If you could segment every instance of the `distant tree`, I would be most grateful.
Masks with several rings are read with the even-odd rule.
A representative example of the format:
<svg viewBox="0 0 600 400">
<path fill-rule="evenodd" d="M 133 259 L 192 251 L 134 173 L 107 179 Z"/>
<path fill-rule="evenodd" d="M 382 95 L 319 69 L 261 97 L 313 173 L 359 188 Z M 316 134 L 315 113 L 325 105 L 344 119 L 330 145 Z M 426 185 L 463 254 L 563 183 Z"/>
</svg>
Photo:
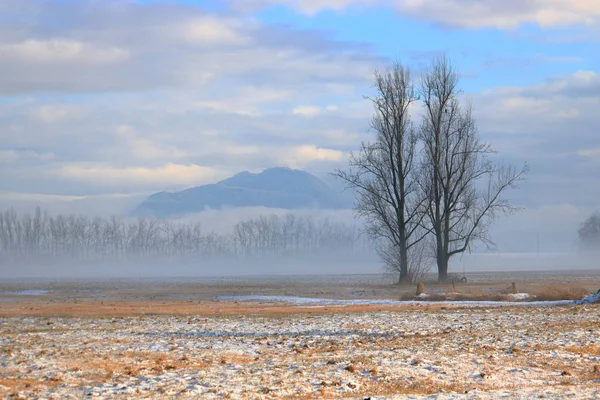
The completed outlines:
<svg viewBox="0 0 600 400">
<path fill-rule="evenodd" d="M 422 217 L 419 209 L 423 201 L 419 196 L 416 175 L 418 165 L 416 148 L 418 136 L 410 117 L 411 107 L 416 100 L 414 83 L 409 69 L 397 61 L 393 67 L 384 73 L 375 72 L 375 81 L 376 97 L 370 98 L 375 110 L 370 126 L 375 135 L 374 142 L 363 143 L 358 154 L 352 154 L 349 161 L 350 170 L 337 170 L 334 174 L 356 193 L 355 213 L 366 221 L 366 230 L 370 237 L 379 244 L 379 255 L 387 268 L 399 272 L 399 283 L 407 283 L 412 280 L 409 271 L 411 248 L 419 243 L 426 235 L 420 228 Z"/>
<path fill-rule="evenodd" d="M 578 232 L 581 248 L 585 251 L 600 251 L 600 213 L 597 212 L 592 215 L 584 222 L 582 223 L 580 228 Z"/>
<path fill-rule="evenodd" d="M 448 265 L 451 257 L 469 250 L 474 240 L 490 244 L 489 227 L 499 213 L 507 213 L 516 210 L 504 196 L 507 189 L 514 188 L 525 176 L 528 169 L 527 165 L 520 169 L 507 165 L 497 165 L 490 160 L 490 155 L 494 153 L 490 145 L 481 141 L 470 107 L 459 103 L 459 76 L 446 57 L 436 60 L 423 76 L 421 87 L 421 99 L 425 108 L 420 132 L 424 150 L 420 177 L 421 187 L 427 199 L 425 211 L 428 221 L 427 228 L 433 233 L 439 281 L 446 281 L 448 277 Z"/>
</svg>

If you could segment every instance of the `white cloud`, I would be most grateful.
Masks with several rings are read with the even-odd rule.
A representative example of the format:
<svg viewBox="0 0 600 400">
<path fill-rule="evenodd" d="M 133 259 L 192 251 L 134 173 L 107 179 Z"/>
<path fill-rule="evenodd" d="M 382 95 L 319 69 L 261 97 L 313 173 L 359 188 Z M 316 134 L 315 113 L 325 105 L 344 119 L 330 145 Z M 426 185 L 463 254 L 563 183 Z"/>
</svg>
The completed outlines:
<svg viewBox="0 0 600 400">
<path fill-rule="evenodd" d="M 129 53 L 127 50 L 115 47 L 102 48 L 80 41 L 64 39 L 51 39 L 47 40 L 29 39 L 22 42 L 11 44 L 6 44 L 0 45 L 0 57 L 4 58 L 15 56 L 29 62 L 39 62 L 60 63 L 64 62 L 95 63 L 106 64 L 110 63 L 123 62 L 129 58 Z"/>
<path fill-rule="evenodd" d="M 189 157 L 189 153 L 186 151 L 170 145 L 158 145 L 159 141 L 141 137 L 133 127 L 126 125 L 122 125 L 117 128 L 116 134 L 119 140 L 118 141 L 119 146 L 127 146 L 131 154 L 135 160 L 147 161 L 148 160 L 169 160 L 184 159 Z"/>
<path fill-rule="evenodd" d="M 224 20 L 214 17 L 203 17 L 197 18 L 183 24 L 182 33 L 184 38 L 194 44 L 205 46 L 229 46 L 250 44 L 251 40 L 249 36 L 239 31 L 241 27 L 239 21 Z"/>
<path fill-rule="evenodd" d="M 540 133 L 545 132 L 546 136 L 551 132 L 564 136 L 566 132 L 577 132 L 576 125 L 600 123 L 600 117 L 595 111 L 600 105 L 600 78 L 596 73 L 589 71 L 577 71 L 572 74 L 554 77 L 541 84 L 527 87 L 502 87 L 490 89 L 473 95 L 474 113 L 478 117 L 481 129 L 509 133 Z"/>
<path fill-rule="evenodd" d="M 365 7 L 382 6 L 391 7 L 401 14 L 444 25 L 468 28 L 477 28 L 492 27 L 500 29 L 513 29 L 527 23 L 537 24 L 542 27 L 562 27 L 572 25 L 582 25 L 594 26 L 598 25 L 600 20 L 600 10 L 597 0 L 531 0 L 527 1 L 511 0 L 446 0 L 442 1 L 436 0 L 231 0 L 232 4 L 239 10 L 251 11 L 276 4 L 282 4 L 299 12 L 308 15 L 314 15 L 324 10 L 342 11 L 352 7 Z"/>
<path fill-rule="evenodd" d="M 163 166 L 155 168 L 143 167 L 122 167 L 124 168 L 100 165 L 72 164 L 61 167 L 59 172 L 61 176 L 78 181 L 83 181 L 97 185 L 104 185 L 108 183 L 115 184 L 123 184 L 135 186 L 144 186 L 148 184 L 156 185 L 157 184 L 181 187 L 192 185 L 197 185 L 213 181 L 223 176 L 222 172 L 216 170 L 210 167 L 201 166 L 192 164 L 186 165 L 169 163 Z"/>
<path fill-rule="evenodd" d="M 293 109 L 292 112 L 295 115 L 310 117 L 319 115 L 321 113 L 321 109 L 320 107 L 312 106 L 300 106 Z"/>
<path fill-rule="evenodd" d="M 35 151 L 29 150 L 0 150 L 0 163 L 9 164 L 15 163 L 21 161 L 49 161 L 54 159 L 55 155 L 51 153 L 40 153 Z"/>
<path fill-rule="evenodd" d="M 577 153 L 580 157 L 597 158 L 600 160 L 600 147 L 596 147 L 598 148 L 585 149 L 579 150 Z"/>
<path fill-rule="evenodd" d="M 303 168 L 313 162 L 318 161 L 341 162 L 344 158 L 344 152 L 326 148 L 321 148 L 311 145 L 304 145 L 302 146 L 280 150 L 278 153 L 278 157 L 279 163 L 294 168 Z"/>
<path fill-rule="evenodd" d="M 430 20 L 442 24 L 467 28 L 477 28 L 492 27 L 500 29 L 512 29 L 527 23 L 533 23 L 545 27 L 556 27 L 581 24 L 590 25 L 596 25 L 600 18 L 600 9 L 595 0 L 574 0 L 570 1 L 556 0 L 533 0 L 524 2 L 515 0 L 488 0 L 484 2 L 476 0 L 450 0 L 442 2 L 435 0 L 397 0 L 396 5 L 398 12 L 425 20 Z"/>
<path fill-rule="evenodd" d="M 256 155 L 261 154 L 262 150 L 260 146 L 250 146 L 232 145 L 224 148 L 224 153 L 228 155 L 240 156 L 251 155 Z"/>
<path fill-rule="evenodd" d="M 216 93 L 208 99 L 193 102 L 193 106 L 202 109 L 207 109 L 213 112 L 219 113 L 236 114 L 250 116 L 256 116 L 260 115 L 262 107 L 266 104 L 270 104 L 284 101 L 292 97 L 293 92 L 289 90 L 284 90 L 261 88 L 246 86 L 231 89 L 236 93 L 232 97 L 232 92 L 224 93 Z"/>
<path fill-rule="evenodd" d="M 66 119 L 74 117 L 81 117 L 81 112 L 76 107 L 60 105 L 45 105 L 40 107 L 34 112 L 34 116 L 42 121 L 47 124 L 55 124 L 60 122 L 64 122 Z"/>
<path fill-rule="evenodd" d="M 277 4 L 283 4 L 301 13 L 308 15 L 313 15 L 325 10 L 342 11 L 350 7 L 357 6 L 367 6 L 381 4 L 384 0 L 229 0 L 237 10 L 249 12 L 265 7 Z"/>
<path fill-rule="evenodd" d="M 28 7 L 22 7 L 20 0 L 7 0 L 3 4 L 7 13 L 18 13 L 24 19 L 40 20 L 40 26 L 24 24 L 21 28 L 0 36 L 0 94 L 13 96 L 25 93 L 98 93 L 126 91 L 177 89 L 197 89 L 212 90 L 212 99 L 203 105 L 216 109 L 224 107 L 222 99 L 232 86 L 259 87 L 266 93 L 281 92 L 300 85 L 316 85 L 315 80 L 347 85 L 370 78 L 373 62 L 378 58 L 346 43 L 336 42 L 323 33 L 302 37 L 302 33 L 285 26 L 266 26 L 253 19 L 227 14 L 211 14 L 197 7 L 173 3 L 111 2 L 82 1 L 69 3 L 68 8 L 61 8 L 53 2 L 30 0 Z M 254 114 L 247 103 L 241 113 Z M 275 39 L 281 34 L 286 40 Z M 50 24 L 56 18 L 62 22 Z M 343 52 L 331 51 L 343 47 Z M 40 30 L 45 32 L 40 39 Z"/>
</svg>

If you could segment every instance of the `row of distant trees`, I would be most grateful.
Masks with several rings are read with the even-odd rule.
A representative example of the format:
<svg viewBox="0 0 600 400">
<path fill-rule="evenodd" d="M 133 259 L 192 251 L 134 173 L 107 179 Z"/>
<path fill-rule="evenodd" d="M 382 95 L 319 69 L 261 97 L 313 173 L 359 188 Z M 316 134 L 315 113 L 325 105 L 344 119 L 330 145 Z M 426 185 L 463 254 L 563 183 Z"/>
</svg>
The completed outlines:
<svg viewBox="0 0 600 400">
<path fill-rule="evenodd" d="M 297 257 L 308 254 L 362 252 L 368 251 L 369 244 L 358 228 L 352 225 L 327 219 L 293 214 L 263 216 L 239 222 L 227 233 L 206 232 L 199 221 L 181 222 L 142 218 L 137 219 L 90 217 L 78 215 L 62 215 L 52 216 L 39 209 L 32 213 L 18 213 L 13 210 L 6 210 L 0 213 L 0 263 L 43 263 L 68 260 L 82 262 L 111 262 L 176 260 L 197 263 L 218 259 L 227 260 Z"/>
</svg>

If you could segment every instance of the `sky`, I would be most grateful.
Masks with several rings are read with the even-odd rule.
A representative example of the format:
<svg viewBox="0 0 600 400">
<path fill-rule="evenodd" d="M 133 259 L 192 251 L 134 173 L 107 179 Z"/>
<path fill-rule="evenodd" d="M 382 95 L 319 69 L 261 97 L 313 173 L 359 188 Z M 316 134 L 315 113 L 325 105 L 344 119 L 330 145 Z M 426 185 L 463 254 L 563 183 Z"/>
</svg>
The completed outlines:
<svg viewBox="0 0 600 400">
<path fill-rule="evenodd" d="M 573 246 L 578 225 L 600 205 L 600 5 L 597 0 L 145 0 L 0 0 L 0 205 L 40 203 L 85 198 L 103 210 L 110 204 L 122 206 L 151 192 L 180 189 L 214 182 L 244 170 L 257 171 L 274 166 L 300 168 L 321 176 L 347 163 L 349 153 L 371 138 L 368 127 L 372 106 L 363 96 L 371 94 L 374 70 L 384 70 L 395 59 L 411 67 L 416 76 L 439 55 L 447 55 L 459 71 L 465 98 L 471 101 L 481 137 L 499 152 L 498 157 L 519 166 L 528 161 L 531 170 L 521 189 L 509 195 L 524 211 L 498 222 L 496 232 L 503 251 L 531 250 L 540 234 L 544 251 L 566 251 Z"/>
</svg>

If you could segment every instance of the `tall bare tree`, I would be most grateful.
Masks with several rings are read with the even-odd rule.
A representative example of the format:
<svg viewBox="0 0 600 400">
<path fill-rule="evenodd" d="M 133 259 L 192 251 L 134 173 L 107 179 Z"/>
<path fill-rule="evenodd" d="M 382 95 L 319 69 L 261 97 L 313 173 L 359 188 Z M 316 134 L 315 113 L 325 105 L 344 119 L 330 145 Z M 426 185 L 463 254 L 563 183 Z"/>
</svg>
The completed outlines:
<svg viewBox="0 0 600 400">
<path fill-rule="evenodd" d="M 526 164 L 520 169 L 507 165 L 496 164 L 489 158 L 494 152 L 490 145 L 480 140 L 470 105 L 462 106 L 459 101 L 458 74 L 446 57 L 435 61 L 424 74 L 421 85 L 421 97 L 424 107 L 424 114 L 420 132 L 424 150 L 420 177 L 421 187 L 428 201 L 425 209 L 429 227 L 435 238 L 435 249 L 439 281 L 446 281 L 448 277 L 448 264 L 451 257 L 469 250 L 475 240 L 488 244 L 492 243 L 489 236 L 489 228 L 492 222 L 499 214 L 516 210 L 504 196 L 506 190 L 516 187 L 525 177 L 528 168 Z"/>
<path fill-rule="evenodd" d="M 343 180 L 357 195 L 355 207 L 356 214 L 365 219 L 368 234 L 379 243 L 380 255 L 388 267 L 399 268 L 399 283 L 409 282 L 409 252 L 411 247 L 423 239 L 424 235 L 418 235 L 422 217 L 418 211 L 421 203 L 415 173 L 417 169 L 416 156 L 417 132 L 412 123 L 410 115 L 411 107 L 416 100 L 414 83 L 409 69 L 397 62 L 384 73 L 375 72 L 375 82 L 376 96 L 371 98 L 375 111 L 371 121 L 371 128 L 375 135 L 375 141 L 363 143 L 358 154 L 351 154 L 349 171 L 338 170 L 333 174 Z"/>
</svg>

